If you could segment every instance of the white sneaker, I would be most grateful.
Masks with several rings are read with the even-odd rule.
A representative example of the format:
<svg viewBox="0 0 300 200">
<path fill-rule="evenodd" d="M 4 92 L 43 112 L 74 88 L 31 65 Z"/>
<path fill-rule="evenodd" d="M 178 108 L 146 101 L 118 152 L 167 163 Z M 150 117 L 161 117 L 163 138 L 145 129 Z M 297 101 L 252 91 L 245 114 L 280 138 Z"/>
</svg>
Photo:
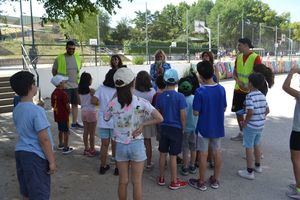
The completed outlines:
<svg viewBox="0 0 300 200">
<path fill-rule="evenodd" d="M 233 141 L 242 141 L 243 139 L 243 133 L 241 132 L 239 132 L 237 136 L 229 138 Z"/>
<path fill-rule="evenodd" d="M 254 173 L 255 172 L 249 173 L 247 170 L 247 169 L 243 170 L 239 170 L 238 172 L 238 175 L 242 177 L 247 179 L 252 180 L 255 178 Z"/>
<path fill-rule="evenodd" d="M 300 200 L 300 194 L 296 189 L 291 191 L 286 192 L 286 195 L 291 198 Z"/>
<path fill-rule="evenodd" d="M 258 173 L 262 173 L 262 167 L 260 165 L 259 167 L 255 166 L 254 171 Z"/>
</svg>

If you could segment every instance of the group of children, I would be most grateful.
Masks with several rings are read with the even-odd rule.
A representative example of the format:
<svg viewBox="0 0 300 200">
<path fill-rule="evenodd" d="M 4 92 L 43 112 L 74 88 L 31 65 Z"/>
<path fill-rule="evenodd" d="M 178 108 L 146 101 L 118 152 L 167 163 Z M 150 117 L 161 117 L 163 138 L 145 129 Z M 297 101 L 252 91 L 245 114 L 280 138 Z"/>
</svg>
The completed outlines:
<svg viewBox="0 0 300 200">
<path fill-rule="evenodd" d="M 111 68 L 106 75 L 103 84 L 95 91 L 90 88 L 93 79 L 89 73 L 82 73 L 78 88 L 81 102 L 82 118 L 84 125 L 84 155 L 95 156 L 95 134 L 97 125 L 101 142 L 99 174 L 103 174 L 110 168 L 107 161 L 108 144 L 112 141 L 113 157 L 117 163 L 114 174 L 119 174 L 119 180 L 118 193 L 119 199 L 127 199 L 127 187 L 129 180 L 129 168 L 131 172 L 134 199 L 142 199 L 142 178 L 145 160 L 147 169 L 153 169 L 151 138 L 156 135 L 159 142 L 159 174 L 157 178 L 157 184 L 161 186 L 165 185 L 165 171 L 167 154 L 169 154 L 171 174 L 169 188 L 175 190 L 189 185 L 203 191 L 207 190 L 207 184 L 205 175 L 209 149 L 212 153 L 214 162 L 214 171 L 208 180 L 209 186 L 214 189 L 219 188 L 221 165 L 221 138 L 225 136 L 224 125 L 224 113 L 227 106 L 225 88 L 214 81 L 214 68 L 211 62 L 203 61 L 197 64 L 197 70 L 201 85 L 195 90 L 194 83 L 188 79 L 179 79 L 177 71 L 173 69 L 169 69 L 155 79 L 156 91 L 151 88 L 151 76 L 145 71 L 139 72 L 136 78 L 132 71 L 126 67 Z M 17 171 L 21 193 L 24 198 L 35 199 L 49 199 L 50 191 L 50 174 L 55 173 L 56 167 L 53 151 L 53 141 L 49 129 L 50 125 L 43 109 L 33 104 L 32 99 L 37 92 L 34 77 L 30 72 L 22 71 L 12 76 L 10 81 L 13 89 L 21 98 L 19 105 L 14 109 L 13 117 L 16 128 L 20 138 L 16 146 L 16 153 Z M 247 169 L 238 171 L 239 176 L 249 179 L 254 179 L 254 172 L 261 173 L 260 160 L 260 142 L 265 119 L 269 111 L 265 96 L 260 90 L 266 82 L 265 77 L 260 73 L 255 72 L 249 76 L 249 85 L 250 93 L 246 96 L 245 107 L 246 119 L 242 122 L 244 135 L 243 144 L 246 149 Z M 58 148 L 66 155 L 74 150 L 68 145 L 68 122 L 70 109 L 67 97 L 63 90 L 66 78 L 57 74 L 51 81 L 56 87 L 51 97 L 55 120 L 58 124 L 59 136 Z M 180 180 L 177 173 L 177 156 L 183 151 L 183 165 L 181 171 L 181 175 L 196 174 L 196 164 L 199 164 L 199 177 L 189 179 L 188 181 Z M 294 96 L 299 96 L 297 92 L 286 89 Z M 294 132 L 299 130 L 296 122 Z M 28 181 L 28 176 L 31 176 L 34 181 Z M 97 104 L 99 106 L 98 117 L 96 110 Z M 29 171 L 36 171 L 33 177 Z M 300 188 L 298 180 L 295 189 Z M 290 144 L 298 151 L 297 145 Z M 33 167 L 28 168 L 28 163 L 31 163 Z M 253 164 L 253 153 L 256 161 Z M 24 112 L 30 114 L 25 116 Z M 179 82 L 177 93 L 176 88 Z M 41 177 L 43 181 L 39 181 Z"/>
</svg>

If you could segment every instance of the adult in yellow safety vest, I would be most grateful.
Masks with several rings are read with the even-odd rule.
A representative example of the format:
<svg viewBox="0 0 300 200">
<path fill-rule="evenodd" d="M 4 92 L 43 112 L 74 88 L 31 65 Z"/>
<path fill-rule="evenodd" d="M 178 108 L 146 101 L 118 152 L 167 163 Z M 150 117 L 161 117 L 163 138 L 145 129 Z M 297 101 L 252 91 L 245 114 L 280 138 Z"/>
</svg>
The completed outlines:
<svg viewBox="0 0 300 200">
<path fill-rule="evenodd" d="M 80 70 L 82 65 L 81 60 L 79 54 L 75 53 L 75 42 L 73 41 L 68 41 L 66 44 L 66 52 L 62 54 L 59 54 L 55 60 L 52 69 L 52 73 L 54 77 L 57 73 L 58 74 L 68 77 L 68 80 L 66 84 L 66 89 L 64 90 L 68 93 L 69 100 L 72 106 L 72 122 L 71 126 L 75 128 L 83 128 L 83 126 L 82 125 L 78 123 L 77 119 L 78 115 L 78 106 L 79 102 L 78 89 L 78 85 L 80 78 Z"/>
<path fill-rule="evenodd" d="M 248 85 L 248 78 L 251 73 L 253 73 L 253 67 L 257 64 L 261 64 L 261 57 L 249 49 L 254 48 L 249 38 L 240 38 L 238 41 L 238 46 L 237 46 L 239 53 L 236 58 L 234 67 L 233 76 L 236 82 L 235 85 L 233 99 L 232 108 L 232 112 L 235 112 L 240 130 L 237 136 L 230 138 L 235 141 L 239 141 L 243 139 L 242 127 L 242 123 L 244 120 L 244 103 L 246 96 L 249 92 Z"/>
</svg>

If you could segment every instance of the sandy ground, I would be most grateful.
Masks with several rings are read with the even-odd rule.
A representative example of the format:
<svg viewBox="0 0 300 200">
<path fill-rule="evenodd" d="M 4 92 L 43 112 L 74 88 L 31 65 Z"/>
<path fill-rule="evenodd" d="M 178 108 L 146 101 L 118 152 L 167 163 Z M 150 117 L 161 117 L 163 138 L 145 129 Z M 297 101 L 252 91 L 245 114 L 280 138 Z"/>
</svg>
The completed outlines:
<svg viewBox="0 0 300 200">
<path fill-rule="evenodd" d="M 266 123 L 262 144 L 262 148 L 264 153 L 264 158 L 262 162 L 263 174 L 256 174 L 256 179 L 252 181 L 246 180 L 237 176 L 237 170 L 241 169 L 245 167 L 244 152 L 240 142 L 233 142 L 229 138 L 237 133 L 237 127 L 235 116 L 230 112 L 232 97 L 233 81 L 225 81 L 221 83 L 225 88 L 227 92 L 228 109 L 225 114 L 225 119 L 226 135 L 222 142 L 222 148 L 223 164 L 220 183 L 220 188 L 216 190 L 209 188 L 204 193 L 188 186 L 186 188 L 175 191 L 171 191 L 165 186 L 158 186 L 155 181 L 158 171 L 158 159 L 157 142 L 153 140 L 153 150 L 154 154 L 153 159 L 155 166 L 153 170 L 144 172 L 143 181 L 143 199 L 149 200 L 164 199 L 180 200 L 207 199 L 236 200 L 241 199 L 245 200 L 278 199 L 289 199 L 284 195 L 287 190 L 287 185 L 293 181 L 292 169 L 289 154 L 288 142 L 291 129 L 293 108 L 295 101 L 281 90 L 282 83 L 286 75 L 276 76 L 276 83 L 273 89 L 270 90 L 268 97 L 271 112 Z M 75 149 L 73 153 L 69 155 L 62 155 L 60 151 L 55 152 L 58 168 L 57 173 L 52 176 L 51 193 L 51 199 L 60 200 L 94 200 L 98 199 L 105 200 L 117 199 L 117 191 L 118 177 L 113 175 L 113 167 L 104 175 L 98 175 L 99 161 L 99 155 L 93 158 L 89 158 L 82 155 L 83 150 L 82 135 L 82 130 L 72 130 L 70 142 Z M 14 128 L 11 114 L 2 114 L 0 117 L 0 191 L 0 200 L 20 199 L 15 167 L 14 152 L 14 146 L 17 140 L 17 135 Z M 53 114 L 49 107 L 49 100 L 46 100 L 46 106 L 48 117 L 52 125 L 51 130 L 55 141 L 57 141 L 57 136 L 56 125 L 53 120 Z M 132 186 L 128 187 L 128 199 L 132 199 Z M 186 180 L 192 177 L 196 177 L 198 173 L 195 175 L 190 175 L 185 177 L 179 176 Z M 212 170 L 207 170 L 206 178 L 212 174 Z M 169 170 L 167 170 L 167 175 L 166 180 L 168 186 L 169 180 Z M 100 140 L 97 137 L 97 150 L 99 151 Z M 298 80 L 294 84 L 299 84 Z"/>
</svg>

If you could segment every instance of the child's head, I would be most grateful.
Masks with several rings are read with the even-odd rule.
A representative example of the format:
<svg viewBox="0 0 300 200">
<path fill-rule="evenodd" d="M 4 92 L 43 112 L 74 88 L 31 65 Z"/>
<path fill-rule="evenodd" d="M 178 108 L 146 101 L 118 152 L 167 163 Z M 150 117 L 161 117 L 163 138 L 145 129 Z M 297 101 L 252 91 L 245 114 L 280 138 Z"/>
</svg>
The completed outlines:
<svg viewBox="0 0 300 200">
<path fill-rule="evenodd" d="M 79 84 L 78 85 L 78 93 L 81 94 L 88 94 L 90 91 L 89 85 L 90 86 L 92 82 L 92 78 L 90 74 L 86 72 L 83 72 L 81 75 Z"/>
<path fill-rule="evenodd" d="M 263 64 L 256 64 L 255 66 L 254 64 L 253 71 L 256 72 L 261 73 L 265 78 L 266 82 L 267 81 L 269 89 L 270 88 L 274 85 L 274 74 L 272 70 L 268 67 Z"/>
<path fill-rule="evenodd" d="M 51 83 L 56 87 L 62 89 L 64 89 L 65 85 L 65 83 L 68 79 L 68 77 L 57 74 L 58 75 L 53 76 L 51 80 Z"/>
<path fill-rule="evenodd" d="M 201 79 L 207 80 L 212 78 L 214 73 L 214 71 L 213 64 L 208 61 L 202 61 L 197 64 L 197 70 L 199 74 Z"/>
<path fill-rule="evenodd" d="M 204 51 L 201 55 L 202 60 L 204 61 L 208 61 L 212 63 L 213 65 L 214 61 L 213 53 L 209 51 Z"/>
<path fill-rule="evenodd" d="M 174 69 L 167 69 L 169 70 L 165 71 L 164 76 L 164 80 L 167 86 L 173 86 L 177 84 L 178 80 L 179 80 L 177 71 Z"/>
<path fill-rule="evenodd" d="M 193 87 L 192 83 L 189 82 L 191 81 L 187 81 L 189 80 L 185 78 L 181 78 L 179 81 L 178 88 L 178 92 L 179 92 L 185 95 L 186 96 L 187 96 L 191 95 L 193 91 Z"/>
<path fill-rule="evenodd" d="M 122 61 L 119 55 L 112 55 L 110 62 L 111 66 L 112 69 L 116 69 L 120 68 L 123 64 L 122 65 Z"/>
<path fill-rule="evenodd" d="M 249 82 L 249 88 L 250 90 L 254 88 L 254 89 L 258 89 L 262 87 L 265 81 L 265 80 L 264 76 L 260 73 L 254 73 L 250 74 L 248 78 Z"/>
<path fill-rule="evenodd" d="M 135 84 L 135 89 L 141 92 L 145 92 L 150 91 L 152 86 L 151 82 L 151 78 L 148 72 L 146 71 L 141 71 L 137 74 Z"/>
<path fill-rule="evenodd" d="M 11 88 L 15 91 L 17 95 L 22 96 L 20 97 L 28 96 L 32 97 L 36 95 L 37 91 L 37 87 L 35 86 L 35 82 L 34 75 L 31 73 L 27 71 L 21 71 L 14 74 L 14 75 L 10 77 L 10 82 Z"/>
<path fill-rule="evenodd" d="M 157 85 L 158 89 L 162 90 L 166 88 L 166 84 L 164 80 L 163 75 L 160 75 L 156 78 L 155 83 Z"/>
<path fill-rule="evenodd" d="M 113 79 L 114 79 L 115 86 L 117 91 L 117 95 L 118 101 L 121 105 L 121 109 L 122 108 L 126 105 L 130 105 L 132 101 L 132 91 L 134 87 L 134 84 L 135 76 L 131 69 L 127 68 L 119 68 L 114 75 Z"/>
<path fill-rule="evenodd" d="M 105 76 L 105 80 L 103 81 L 103 85 L 107 86 L 108 87 L 115 88 L 115 86 L 114 82 L 113 77 L 116 71 L 116 69 L 110 69 Z"/>
</svg>

